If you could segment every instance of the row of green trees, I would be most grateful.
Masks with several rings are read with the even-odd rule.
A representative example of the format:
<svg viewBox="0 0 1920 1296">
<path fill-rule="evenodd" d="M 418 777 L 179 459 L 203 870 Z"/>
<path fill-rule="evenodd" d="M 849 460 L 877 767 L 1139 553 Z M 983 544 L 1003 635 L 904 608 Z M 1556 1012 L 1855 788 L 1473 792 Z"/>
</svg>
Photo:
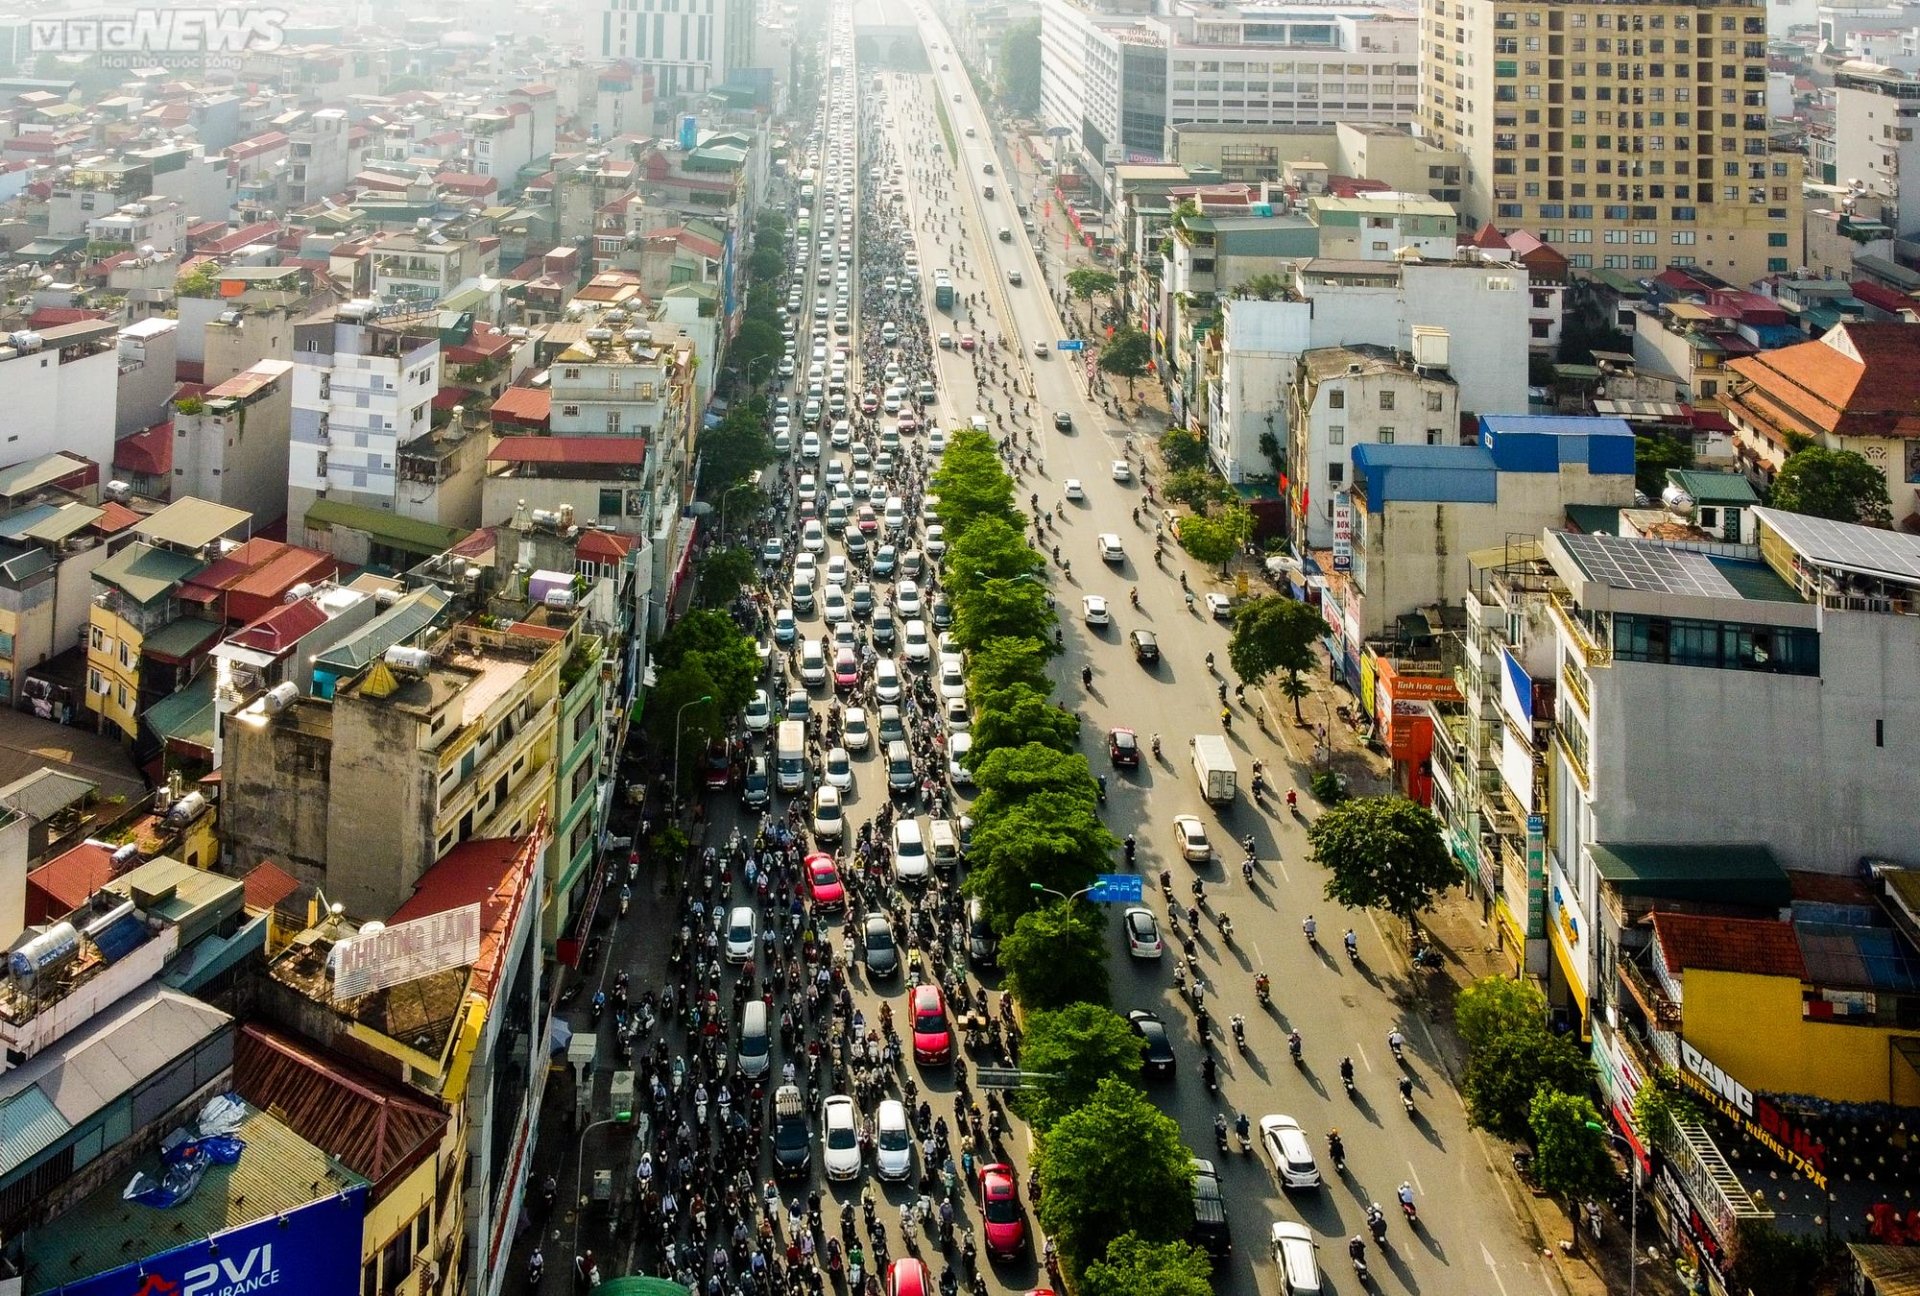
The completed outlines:
<svg viewBox="0 0 1920 1296">
<path fill-rule="evenodd" d="M 1039 1137 L 1037 1214 L 1085 1296 L 1209 1296 L 1209 1257 L 1182 1240 L 1191 1226 L 1192 1161 L 1176 1123 L 1150 1103 L 1140 1083 L 1141 1041 L 1109 1006 L 1106 926 L 1095 906 L 1070 899 L 1108 866 L 1119 844 L 1098 817 L 1098 787 L 1080 744 L 1080 720 L 1053 700 L 1046 665 L 1057 652 L 1057 613 L 1043 579 L 1044 558 L 1026 542 L 1024 521 L 990 435 L 969 430 L 955 433 L 931 482 L 950 538 L 943 574 L 954 607 L 954 637 L 968 655 L 967 687 L 975 718 L 970 764 L 977 786 L 966 891 L 980 898 L 997 933 L 1006 985 L 1023 1009 L 1022 1068 L 1047 1078 L 1017 1096 L 1015 1104 Z"/>
</svg>

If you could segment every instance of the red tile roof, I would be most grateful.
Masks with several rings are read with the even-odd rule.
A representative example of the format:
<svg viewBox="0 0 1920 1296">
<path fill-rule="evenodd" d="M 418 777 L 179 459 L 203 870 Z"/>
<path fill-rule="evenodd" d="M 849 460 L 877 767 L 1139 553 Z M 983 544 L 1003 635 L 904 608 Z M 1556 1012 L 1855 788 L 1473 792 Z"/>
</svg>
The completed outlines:
<svg viewBox="0 0 1920 1296">
<path fill-rule="evenodd" d="M 481 907 L 481 949 L 472 970 L 470 985 L 476 992 L 489 996 L 500 974 L 503 951 L 528 892 L 533 868 L 537 866 L 544 847 L 544 837 L 536 833 L 519 838 L 470 839 L 457 845 L 426 871 L 415 885 L 414 894 L 388 918 L 393 925 L 479 903 Z M 537 627 L 515 627 L 518 633 Z"/>
<path fill-rule="evenodd" d="M 108 313 L 104 311 L 69 307 L 41 307 L 33 312 L 28 321 L 27 328 L 34 330 L 49 329 L 63 325 L 85 321 L 106 319 Z"/>
<path fill-rule="evenodd" d="M 104 515 L 93 524 L 96 529 L 107 535 L 116 534 L 143 521 L 143 516 L 137 512 L 116 501 L 103 501 L 101 507 Z"/>
<path fill-rule="evenodd" d="M 1667 969 L 1679 975 L 1691 969 L 1806 979 L 1807 971 L 1792 923 L 1667 912 L 1653 914 L 1654 938 Z"/>
<path fill-rule="evenodd" d="M 503 391 L 491 406 L 490 415 L 496 423 L 530 427 L 546 427 L 550 425 L 551 405 L 551 392 L 546 388 L 510 387 Z"/>
<path fill-rule="evenodd" d="M 1896 315 L 1906 311 L 1920 309 L 1920 302 L 1909 296 L 1875 282 L 1857 279 L 1851 286 L 1852 295 L 1858 300 L 1868 305 Z"/>
<path fill-rule="evenodd" d="M 234 1086 L 244 1099 L 276 1116 L 301 1136 L 373 1183 L 373 1199 L 379 1200 L 437 1149 L 444 1136 L 448 1116 L 398 1086 L 300 1038 L 255 1022 L 241 1026 L 234 1055 Z"/>
<path fill-rule="evenodd" d="M 270 910 L 298 892 L 300 885 L 297 879 L 270 861 L 264 861 L 246 874 L 243 880 L 244 901 L 247 908 L 262 911 Z"/>
<path fill-rule="evenodd" d="M 27 874 L 26 920 L 30 925 L 62 918 L 86 902 L 88 898 L 113 878 L 112 851 L 106 847 L 84 842 L 60 854 Z"/>
<path fill-rule="evenodd" d="M 584 531 L 576 544 L 576 559 L 607 563 L 617 563 L 623 560 L 637 543 L 637 537 L 591 529 Z"/>
<path fill-rule="evenodd" d="M 228 637 L 228 643 L 262 653 L 278 655 L 292 650 L 299 640 L 328 620 L 326 613 L 309 597 L 292 603 L 284 604 L 271 610 Z"/>
<path fill-rule="evenodd" d="M 643 438 L 618 436 L 519 436 L 501 438 L 488 454 L 489 461 L 516 463 L 638 466 L 645 463 L 646 443 Z"/>
<path fill-rule="evenodd" d="M 117 441 L 114 448 L 113 467 L 131 472 L 151 476 L 166 476 L 171 474 L 175 439 L 173 422 L 169 420 Z"/>
<path fill-rule="evenodd" d="M 1728 397 L 1729 404 L 1754 423 L 1783 438 L 1788 431 L 1815 436 L 1920 437 L 1920 326 L 1899 323 L 1849 322 L 1837 326 L 1820 339 L 1736 359 L 1727 367 L 1747 383 Z"/>
<path fill-rule="evenodd" d="M 1510 250 L 1510 244 L 1495 225 L 1490 223 L 1482 226 L 1471 235 L 1468 241 L 1470 245 L 1485 250 Z"/>
</svg>

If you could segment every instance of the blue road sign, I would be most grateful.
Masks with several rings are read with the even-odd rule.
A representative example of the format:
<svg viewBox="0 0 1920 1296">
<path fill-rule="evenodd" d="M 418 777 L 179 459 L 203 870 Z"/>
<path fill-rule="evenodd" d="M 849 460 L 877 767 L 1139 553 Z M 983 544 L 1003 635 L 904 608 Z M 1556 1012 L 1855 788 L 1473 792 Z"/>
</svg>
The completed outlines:
<svg viewBox="0 0 1920 1296">
<path fill-rule="evenodd" d="M 1063 352 L 1074 351 L 1080 351 L 1084 349 L 1084 341 L 1080 339 L 1066 339 L 1055 342 L 1055 350 Z"/>
<path fill-rule="evenodd" d="M 1088 899 L 1097 903 L 1121 903 L 1136 904 L 1141 901 L 1143 894 L 1143 877 L 1138 874 L 1099 874 L 1088 892 Z"/>
</svg>

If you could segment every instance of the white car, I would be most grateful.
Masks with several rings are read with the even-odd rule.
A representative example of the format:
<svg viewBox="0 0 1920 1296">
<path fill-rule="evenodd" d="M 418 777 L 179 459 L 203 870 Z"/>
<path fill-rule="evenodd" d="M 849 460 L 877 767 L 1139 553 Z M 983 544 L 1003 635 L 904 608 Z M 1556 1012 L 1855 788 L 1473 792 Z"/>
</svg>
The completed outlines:
<svg viewBox="0 0 1920 1296">
<path fill-rule="evenodd" d="M 1135 959 L 1154 960 L 1163 958 L 1164 946 L 1158 927 L 1157 920 L 1150 909 L 1140 906 L 1126 908 L 1123 918 L 1126 931 L 1129 955 Z"/>
<path fill-rule="evenodd" d="M 950 782 L 957 786 L 972 785 L 973 776 L 963 763 L 972 746 L 972 736 L 968 731 L 951 735 L 948 744 L 948 774 Z"/>
<path fill-rule="evenodd" d="M 771 725 L 771 711 L 769 697 L 765 690 L 756 690 L 744 711 L 743 720 L 744 727 L 750 732 L 765 732 Z"/>
<path fill-rule="evenodd" d="M 929 430 L 927 437 L 927 447 L 929 452 L 935 454 L 942 454 L 947 447 L 947 431 L 943 428 L 936 426 Z"/>
<path fill-rule="evenodd" d="M 851 1098 L 835 1094 L 824 1103 L 822 1137 L 825 1171 L 829 1180 L 842 1181 L 854 1178 L 860 1172 L 862 1161 L 855 1104 Z"/>
<path fill-rule="evenodd" d="M 882 657 L 876 660 L 873 673 L 873 684 L 876 698 L 882 702 L 898 702 L 902 693 L 902 683 L 898 666 L 892 658 Z"/>
<path fill-rule="evenodd" d="M 1126 459 L 1112 461 L 1111 472 L 1113 480 L 1120 482 L 1131 482 L 1133 478 L 1131 466 Z"/>
<path fill-rule="evenodd" d="M 1111 621 L 1106 599 L 1102 595 L 1088 594 L 1082 598 L 1084 619 L 1089 626 L 1108 626 Z"/>
<path fill-rule="evenodd" d="M 1227 595 L 1217 592 L 1210 592 L 1203 597 L 1209 614 L 1214 620 L 1231 620 L 1233 615 L 1232 599 Z"/>
<path fill-rule="evenodd" d="M 1113 533 L 1102 533 L 1096 538 L 1101 559 L 1111 564 L 1123 563 L 1125 559 L 1124 547 L 1119 536 Z"/>
<path fill-rule="evenodd" d="M 1064 484 L 1064 498 L 1071 501 L 1085 501 L 1084 489 L 1080 480 L 1076 478 L 1068 478 Z"/>
<path fill-rule="evenodd" d="M 833 788 L 842 790 L 850 788 L 853 782 L 853 773 L 849 751 L 844 746 L 835 746 L 826 755 L 823 777 L 826 783 Z"/>
<path fill-rule="evenodd" d="M 844 814 L 840 789 L 830 785 L 822 785 L 815 793 L 812 816 L 812 829 L 816 838 L 838 839 L 844 831 Z"/>
<path fill-rule="evenodd" d="M 725 958 L 732 963 L 744 963 L 752 959 L 754 955 L 757 935 L 755 910 L 750 906 L 735 906 L 729 913 L 725 942 Z"/>
<path fill-rule="evenodd" d="M 944 655 L 939 664 L 938 689 L 942 699 L 964 698 L 966 690 L 965 674 L 962 659 L 956 655 Z"/>
<path fill-rule="evenodd" d="M 1046 358 L 1050 352 L 1050 345 L 1044 340 L 1036 340 L 1033 344 L 1033 353 L 1036 358 Z"/>
<path fill-rule="evenodd" d="M 821 450 L 820 438 L 816 431 L 808 431 L 802 435 L 800 443 L 800 453 L 802 458 L 808 460 L 817 460 Z M 818 418 L 818 402 L 810 400 L 807 403 L 807 409 L 813 413 L 809 417 Z"/>
<path fill-rule="evenodd" d="M 830 623 L 844 621 L 848 614 L 848 607 L 845 593 L 842 587 L 836 584 L 829 584 L 826 589 L 822 602 L 823 618 Z"/>
<path fill-rule="evenodd" d="M 782 644 L 791 644 L 797 638 L 797 624 L 792 607 L 782 606 L 775 611 L 773 632 L 776 642 Z"/>
<path fill-rule="evenodd" d="M 1271 1114 L 1260 1118 L 1259 1125 L 1261 1143 L 1273 1164 L 1282 1188 L 1318 1188 L 1322 1181 L 1311 1145 L 1298 1122 L 1289 1115 Z"/>
<path fill-rule="evenodd" d="M 966 733 L 970 731 L 971 723 L 970 711 L 965 698 L 949 698 L 944 701 L 942 709 L 945 728 L 950 735 Z"/>
<path fill-rule="evenodd" d="M 1174 826 L 1179 840 L 1183 859 L 1194 862 L 1206 862 L 1212 858 L 1212 849 L 1203 823 L 1198 817 L 1191 815 L 1177 815 L 1174 819 Z"/>
<path fill-rule="evenodd" d="M 825 583 L 829 585 L 842 586 L 847 585 L 847 576 L 849 568 L 848 560 L 843 555 L 836 555 L 828 560 L 825 569 Z"/>
<path fill-rule="evenodd" d="M 929 557 L 938 558 L 946 552 L 947 543 L 944 526 L 936 524 L 926 528 L 923 544 L 924 549 Z"/>
<path fill-rule="evenodd" d="M 802 538 L 802 546 L 807 552 L 818 553 L 824 552 L 826 545 L 826 534 L 823 524 L 817 519 L 810 519 L 803 525 Z"/>
<path fill-rule="evenodd" d="M 842 741 L 848 751 L 865 751 L 871 746 L 871 732 L 870 723 L 865 709 L 860 707 L 850 707 L 844 712 L 841 731 Z"/>
<path fill-rule="evenodd" d="M 896 606 L 901 615 L 911 618 L 917 618 L 922 612 L 922 597 L 917 582 L 912 579 L 903 579 L 896 584 L 895 597 Z"/>
<path fill-rule="evenodd" d="M 896 1182 L 907 1178 L 911 1175 L 913 1141 L 910 1133 L 904 1104 L 898 1099 L 886 1099 L 880 1104 L 875 1124 L 876 1172 L 882 1180 Z"/>
<path fill-rule="evenodd" d="M 909 663 L 925 663 L 930 660 L 931 652 L 927 626 L 923 620 L 914 619 L 907 621 L 904 630 L 904 656 Z"/>
</svg>

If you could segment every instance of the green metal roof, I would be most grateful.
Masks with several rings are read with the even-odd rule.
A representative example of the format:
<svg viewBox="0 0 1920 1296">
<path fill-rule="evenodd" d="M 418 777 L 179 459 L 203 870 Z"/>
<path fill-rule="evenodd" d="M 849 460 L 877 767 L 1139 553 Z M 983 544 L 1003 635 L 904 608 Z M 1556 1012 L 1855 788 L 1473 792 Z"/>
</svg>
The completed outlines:
<svg viewBox="0 0 1920 1296">
<path fill-rule="evenodd" d="M 1565 511 L 1568 520 L 1584 534 L 1619 535 L 1620 508 L 1615 506 L 1569 504 Z"/>
<path fill-rule="evenodd" d="M 1667 475 L 1670 481 L 1678 485 L 1698 503 L 1718 505 L 1744 505 L 1757 504 L 1761 501 L 1750 481 L 1739 473 L 1692 469 L 1670 469 Z"/>
<path fill-rule="evenodd" d="M 1634 279 L 1617 271 L 1608 268 L 1592 272 L 1592 278 L 1621 295 L 1636 298 L 1644 297 L 1647 291 Z"/>
<path fill-rule="evenodd" d="M 183 617 L 144 637 L 142 652 L 175 659 L 184 659 L 222 632 L 221 625 L 194 617 Z"/>
<path fill-rule="evenodd" d="M 638 1275 L 607 1280 L 598 1287 L 599 1296 L 693 1296 L 690 1289 L 668 1279 Z"/>
<path fill-rule="evenodd" d="M 383 655 L 388 648 L 405 642 L 432 623 L 449 601 L 447 593 L 434 586 L 425 586 L 397 599 L 390 608 L 353 634 L 315 658 L 314 669 L 343 677 L 355 673 Z"/>
<path fill-rule="evenodd" d="M 168 595 L 185 579 L 206 565 L 197 558 L 167 550 L 158 549 L 143 542 L 136 542 L 128 545 L 95 568 L 93 578 L 118 590 L 136 602 L 144 605 Z"/>
<path fill-rule="evenodd" d="M 212 751 L 215 739 L 214 672 L 204 672 L 188 688 L 151 705 L 144 714 L 144 719 L 155 734 L 164 741 L 175 741 Z"/>
<path fill-rule="evenodd" d="M 334 500 L 319 500 L 312 505 L 305 516 L 306 526 L 335 526 L 361 531 L 393 547 L 425 557 L 435 556 L 449 549 L 468 533 L 462 530 Z"/>
<path fill-rule="evenodd" d="M 42 1090 L 37 1085 L 0 1098 L 0 1168 L 11 1169 L 23 1165 L 35 1155 L 51 1145 L 72 1127 Z"/>
<path fill-rule="evenodd" d="M 1780 908 L 1791 902 L 1791 883 L 1766 845 L 1595 844 L 1588 851 L 1598 876 L 1624 894 L 1642 898 Z"/>
</svg>

